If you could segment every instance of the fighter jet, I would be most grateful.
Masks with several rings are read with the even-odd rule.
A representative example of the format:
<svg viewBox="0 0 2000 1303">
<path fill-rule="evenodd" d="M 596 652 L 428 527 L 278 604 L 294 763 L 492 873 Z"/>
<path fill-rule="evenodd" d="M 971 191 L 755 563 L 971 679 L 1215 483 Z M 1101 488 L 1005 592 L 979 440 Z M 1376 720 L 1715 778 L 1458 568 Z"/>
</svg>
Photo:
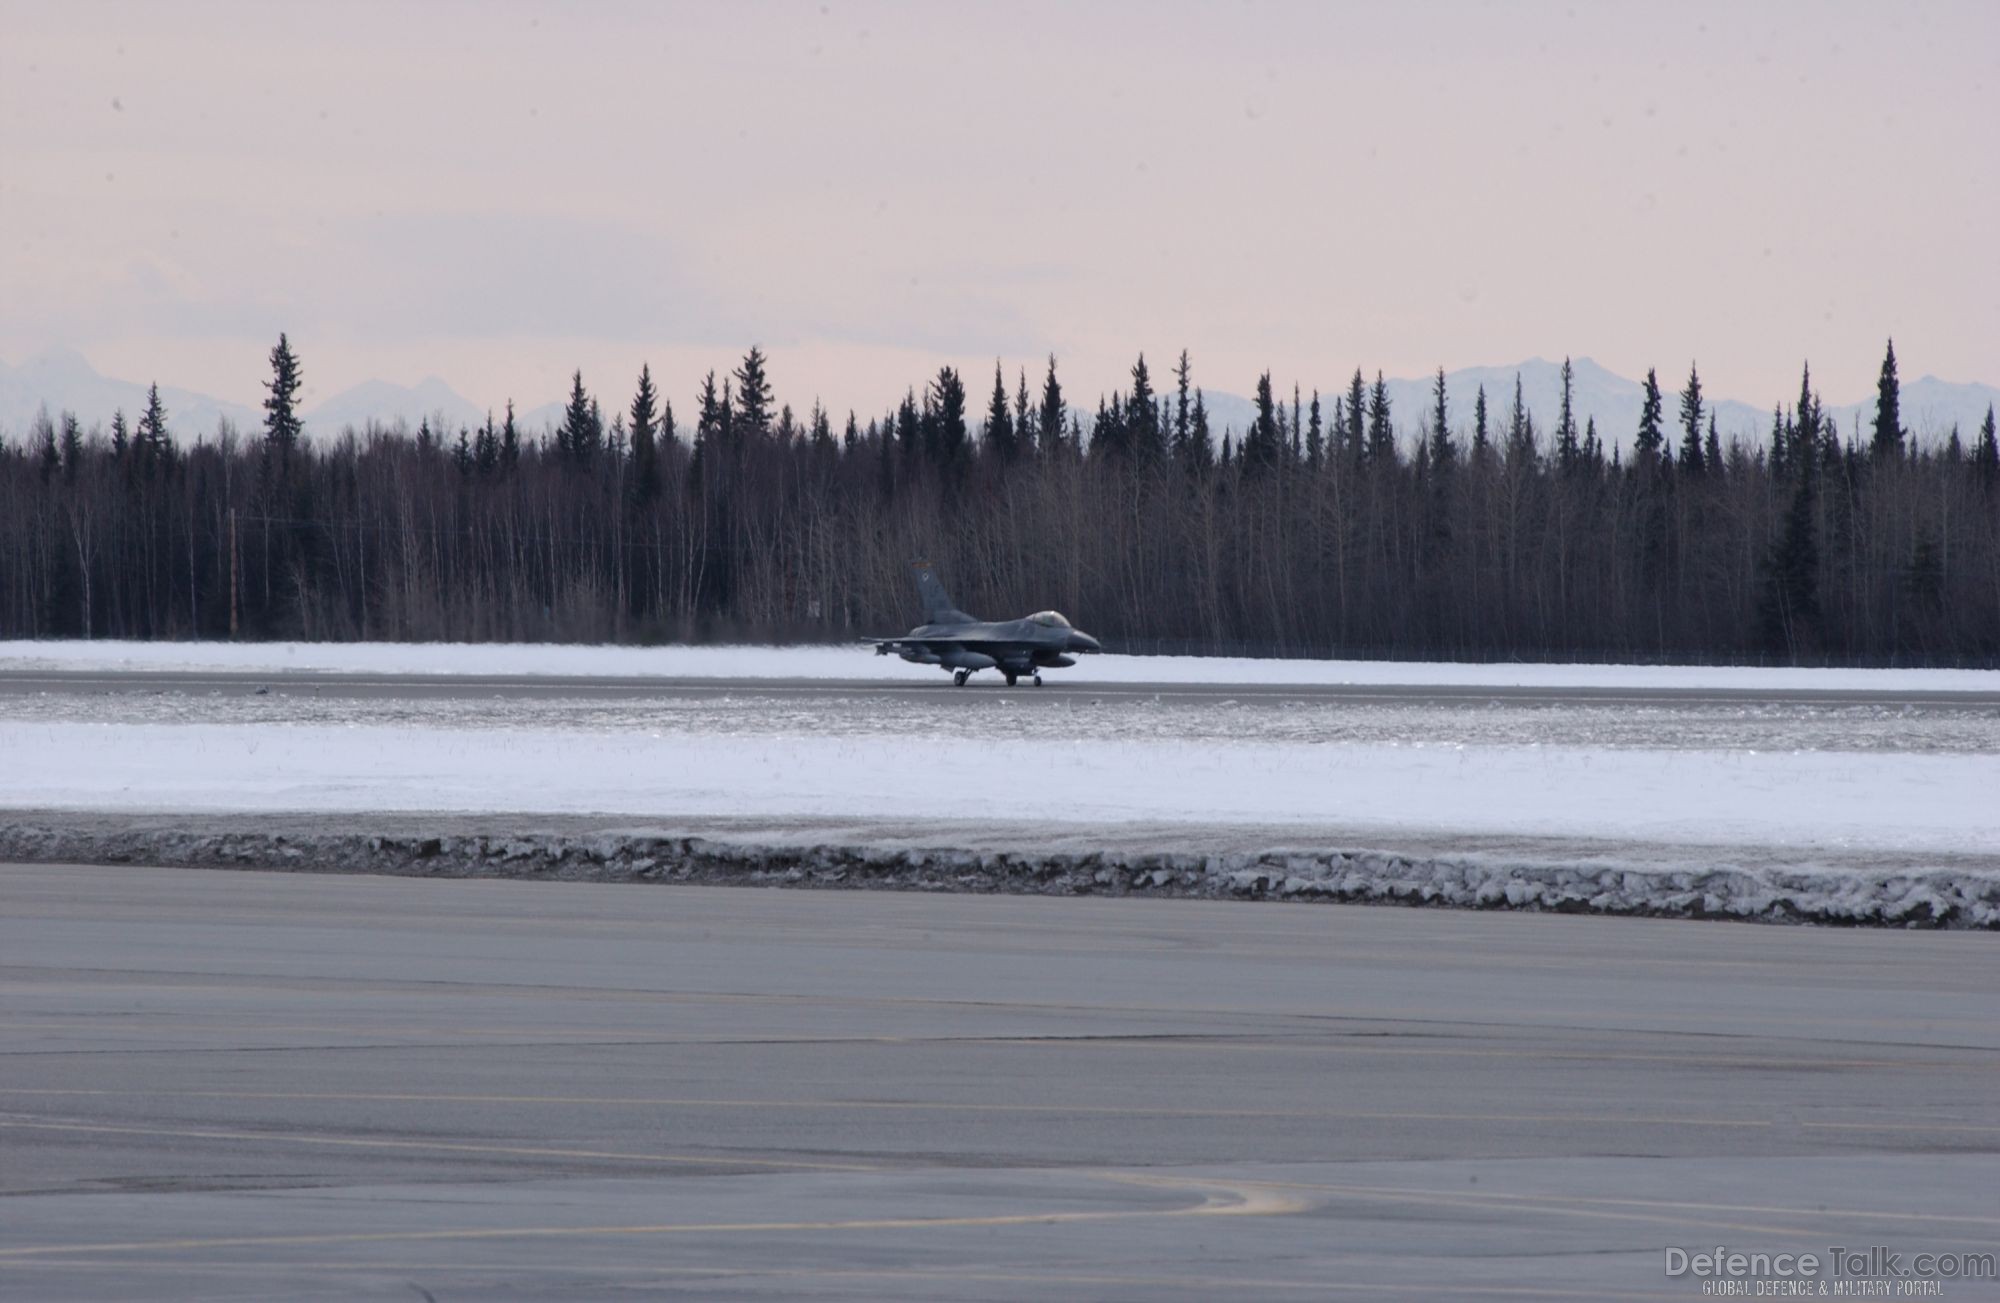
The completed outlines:
<svg viewBox="0 0 2000 1303">
<path fill-rule="evenodd" d="M 952 671 L 955 685 L 963 687 L 973 672 L 998 668 L 1011 688 L 1021 676 L 1031 676 L 1036 686 L 1042 686 L 1041 670 L 1074 666 L 1073 653 L 1100 652 L 1098 640 L 1072 627 L 1065 617 L 1053 609 L 1008 622 L 982 622 L 956 608 L 928 563 L 917 562 L 914 569 L 926 621 L 903 637 L 874 640 L 878 656 L 896 653 L 909 662 L 939 666 Z"/>
</svg>

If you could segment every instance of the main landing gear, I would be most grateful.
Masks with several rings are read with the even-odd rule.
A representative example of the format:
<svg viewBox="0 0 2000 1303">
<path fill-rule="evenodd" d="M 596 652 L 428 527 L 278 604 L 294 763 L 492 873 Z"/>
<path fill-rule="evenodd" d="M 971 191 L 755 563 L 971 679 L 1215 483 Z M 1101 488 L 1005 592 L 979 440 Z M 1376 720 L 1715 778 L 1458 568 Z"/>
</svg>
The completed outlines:
<svg viewBox="0 0 2000 1303">
<path fill-rule="evenodd" d="M 972 671 L 963 668 L 953 671 L 953 681 L 956 686 L 963 688 L 968 681 Z M 1006 685 L 1010 687 L 1016 686 L 1020 675 L 1015 672 L 1003 671 Z M 1043 686 L 1042 677 L 1038 670 L 1030 672 L 1034 685 L 1039 688 Z"/>
</svg>

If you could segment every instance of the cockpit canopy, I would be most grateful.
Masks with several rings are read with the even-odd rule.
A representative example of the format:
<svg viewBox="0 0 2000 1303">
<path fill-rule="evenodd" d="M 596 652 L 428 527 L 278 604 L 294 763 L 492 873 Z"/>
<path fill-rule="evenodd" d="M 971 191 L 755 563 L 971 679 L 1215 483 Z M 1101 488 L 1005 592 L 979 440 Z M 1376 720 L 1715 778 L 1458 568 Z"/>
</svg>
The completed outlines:
<svg viewBox="0 0 2000 1303">
<path fill-rule="evenodd" d="M 1027 617 L 1031 622 L 1048 627 L 1071 628 L 1069 621 L 1059 612 L 1052 610 L 1046 610 Z"/>
</svg>

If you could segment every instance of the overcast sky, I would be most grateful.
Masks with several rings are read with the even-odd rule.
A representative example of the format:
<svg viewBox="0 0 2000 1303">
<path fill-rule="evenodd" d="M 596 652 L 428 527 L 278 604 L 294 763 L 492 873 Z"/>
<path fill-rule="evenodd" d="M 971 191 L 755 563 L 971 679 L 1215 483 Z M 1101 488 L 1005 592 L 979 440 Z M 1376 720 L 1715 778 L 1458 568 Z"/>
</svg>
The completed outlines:
<svg viewBox="0 0 2000 1303">
<path fill-rule="evenodd" d="M 2000 381 L 2000 4 L 906 4 L 91 4 L 0 3 L 0 358 L 72 345 L 107 373 L 255 401 L 276 332 L 289 330 L 319 398 L 373 376 L 408 383 L 434 373 L 479 404 L 555 398 L 573 368 L 620 406 L 643 359 L 682 406 L 701 373 L 762 342 L 782 400 L 875 412 L 946 361 L 968 368 L 974 388 L 1053 351 L 1078 398 L 1116 386 L 1141 348 L 1161 371 L 1183 345 L 1207 387 L 1246 393 L 1260 369 L 1326 386 L 1360 366 L 1394 375 L 1574 353 L 1631 376 L 1652 365 L 1676 379 L 1698 358 L 1708 392 L 1763 403 L 1791 393 L 1808 356 L 1831 402 L 1863 397 L 1892 333 L 1907 377 Z"/>
</svg>

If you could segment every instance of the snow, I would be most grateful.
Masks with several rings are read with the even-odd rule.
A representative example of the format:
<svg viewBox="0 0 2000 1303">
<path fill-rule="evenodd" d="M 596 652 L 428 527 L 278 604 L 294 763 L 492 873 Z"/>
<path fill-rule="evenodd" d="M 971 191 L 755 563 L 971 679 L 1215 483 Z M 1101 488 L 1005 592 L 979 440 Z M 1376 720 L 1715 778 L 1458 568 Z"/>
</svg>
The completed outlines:
<svg viewBox="0 0 2000 1303">
<path fill-rule="evenodd" d="M 1176 868 L 1176 891 L 1546 908 L 2000 926 L 2000 705 L 2000 672 L 1690 668 L 1091 657 L 1053 680 L 1073 690 L 954 690 L 942 674 L 855 646 L 642 648 L 533 645 L 0 643 L 0 671 L 233 670 L 242 677 L 105 693 L 96 681 L 20 683 L 0 700 L 0 810 L 239 815 L 299 813 L 358 828 L 367 814 L 600 815 L 688 824 L 735 820 L 754 830 L 865 823 L 894 840 L 980 827 L 1028 829 L 1020 856 L 1091 846 L 1091 864 L 1022 869 L 1040 889 L 1117 867 L 1117 845 L 1161 838 L 1201 866 Z M 263 674 L 297 681 L 327 674 L 448 676 L 459 691 L 253 691 Z M 1249 689 L 1339 684 L 1473 689 L 1471 695 L 1295 696 Z M 1092 685 L 1223 684 L 1208 693 L 1090 692 Z M 578 679 L 531 695 L 505 691 L 505 682 L 533 675 Z M 592 679 L 659 679 L 663 691 L 593 691 Z M 926 883 L 955 881 L 954 861 L 909 870 Z M 872 850 L 815 850 L 832 872 Z M 664 691 L 672 679 L 743 681 L 723 688 Z M 869 692 L 876 681 L 936 685 L 937 692 Z M 1548 689 L 1548 696 L 1488 698 L 1478 688 Z M 1631 699 L 1618 690 L 1674 689 L 1676 695 Z M 1803 689 L 1861 698 L 1783 697 Z M 1133 858 L 1130 877 L 1161 870 Z"/>
<path fill-rule="evenodd" d="M 13 808 L 138 812 L 391 811 L 581 813 L 671 816 L 1025 820 L 1087 825 L 1137 822 L 1337 826 L 1356 835 L 1393 832 L 1601 838 L 1611 842 L 1990 855 L 2000 851 L 2000 821 L 1989 799 L 2000 786 L 2000 755 L 1820 752 L 1772 753 L 1560 747 L 923 738 L 872 735 L 714 736 L 551 729 L 450 729 L 389 725 L 146 724 L 0 720 L 0 754 L 13 758 L 3 800 Z"/>
<path fill-rule="evenodd" d="M 404 675 L 896 680 L 943 683 L 942 671 L 876 655 L 866 645 L 637 647 L 546 644 L 225 643 L 0 641 L 0 671 L 152 670 Z M 1240 684 L 1246 686 L 1393 686 L 1472 688 L 2000 693 L 2000 670 L 1892 669 L 1403 662 L 1128 656 L 1106 654 L 1082 657 L 1074 669 L 1049 672 L 1049 680 L 1069 684 Z"/>
</svg>

